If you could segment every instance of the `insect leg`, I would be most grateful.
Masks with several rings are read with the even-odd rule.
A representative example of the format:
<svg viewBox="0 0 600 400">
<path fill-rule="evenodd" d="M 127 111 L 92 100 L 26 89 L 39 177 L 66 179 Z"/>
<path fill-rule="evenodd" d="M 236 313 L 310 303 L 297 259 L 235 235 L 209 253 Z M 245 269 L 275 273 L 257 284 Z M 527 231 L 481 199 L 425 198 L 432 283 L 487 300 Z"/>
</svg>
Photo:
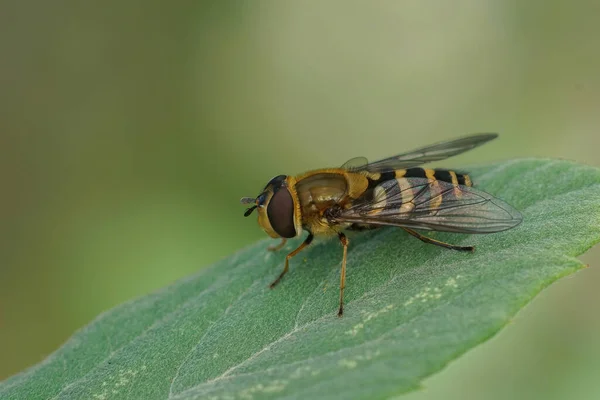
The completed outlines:
<svg viewBox="0 0 600 400">
<path fill-rule="evenodd" d="M 426 243 L 431 244 L 450 249 L 460 251 L 464 251 L 473 252 L 475 247 L 469 246 L 459 246 L 453 245 L 433 239 L 419 233 L 411 229 L 407 228 L 402 228 L 411 235 Z"/>
<path fill-rule="evenodd" d="M 289 260 L 301 251 L 311 243 L 314 237 L 312 233 L 309 234 L 302 244 L 297 248 L 286 256 L 284 269 L 280 274 L 269 286 L 271 289 L 275 287 L 283 277 L 287 273 L 289 269 Z"/>
<path fill-rule="evenodd" d="M 286 238 L 282 238 L 281 242 L 277 245 L 271 246 L 268 247 L 267 250 L 273 252 L 277 251 L 283 248 L 285 245 L 287 241 L 287 239 Z"/>
<path fill-rule="evenodd" d="M 341 231 L 338 235 L 341 242 L 343 246 L 343 255 L 341 272 L 340 277 L 340 299 L 339 306 L 338 317 L 342 317 L 343 313 L 343 298 L 345 285 L 346 275 L 346 271 L 347 249 L 349 242 L 347 238 Z"/>
</svg>

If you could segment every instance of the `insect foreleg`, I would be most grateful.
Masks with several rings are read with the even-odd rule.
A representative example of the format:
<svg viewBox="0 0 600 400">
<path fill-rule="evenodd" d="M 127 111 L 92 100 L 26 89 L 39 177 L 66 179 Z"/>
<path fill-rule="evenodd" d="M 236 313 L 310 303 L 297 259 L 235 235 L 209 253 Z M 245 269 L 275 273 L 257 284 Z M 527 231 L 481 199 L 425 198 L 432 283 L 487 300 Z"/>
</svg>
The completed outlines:
<svg viewBox="0 0 600 400">
<path fill-rule="evenodd" d="M 269 251 L 274 252 L 279 250 L 283 248 L 287 242 L 287 240 L 286 238 L 282 238 L 280 243 L 278 245 L 270 246 L 266 249 Z"/>
<path fill-rule="evenodd" d="M 289 269 L 289 260 L 301 251 L 311 243 L 313 239 L 313 234 L 309 232 L 309 234 L 302 244 L 297 248 L 286 256 L 284 269 L 280 274 L 269 286 L 271 289 L 275 287 L 283 277 L 287 273 Z"/>
</svg>

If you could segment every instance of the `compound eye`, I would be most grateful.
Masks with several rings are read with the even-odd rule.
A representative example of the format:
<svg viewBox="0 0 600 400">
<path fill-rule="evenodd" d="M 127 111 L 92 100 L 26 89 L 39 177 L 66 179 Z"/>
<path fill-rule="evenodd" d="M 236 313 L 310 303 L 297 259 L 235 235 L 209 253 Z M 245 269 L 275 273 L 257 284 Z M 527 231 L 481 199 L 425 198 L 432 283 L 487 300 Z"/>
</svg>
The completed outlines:
<svg viewBox="0 0 600 400">
<path fill-rule="evenodd" d="M 291 238 L 297 235 L 294 224 L 294 206 L 292 196 L 286 187 L 281 187 L 272 197 L 267 207 L 267 214 L 273 230 L 279 235 L 284 238 Z"/>
</svg>

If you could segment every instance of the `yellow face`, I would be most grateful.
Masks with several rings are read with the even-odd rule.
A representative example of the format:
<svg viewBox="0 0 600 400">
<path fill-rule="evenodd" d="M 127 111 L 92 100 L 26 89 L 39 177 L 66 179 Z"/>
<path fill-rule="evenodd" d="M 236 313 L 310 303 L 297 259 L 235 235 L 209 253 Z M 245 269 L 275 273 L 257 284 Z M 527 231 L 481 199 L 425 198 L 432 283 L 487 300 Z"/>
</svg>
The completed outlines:
<svg viewBox="0 0 600 400">
<path fill-rule="evenodd" d="M 268 183 L 263 191 L 256 199 L 246 198 L 241 199 L 243 204 L 255 204 L 246 211 L 245 216 L 249 216 L 255 208 L 258 212 L 258 223 L 267 234 L 273 238 L 291 238 L 300 234 L 302 229 L 297 214 L 298 207 L 296 197 L 288 186 L 288 177 L 281 175 L 274 178 Z"/>
<path fill-rule="evenodd" d="M 272 226 L 267 212 L 267 208 L 273 196 L 273 191 L 268 191 L 263 193 L 265 196 L 264 200 L 260 202 L 263 205 L 259 205 L 258 199 L 261 197 L 257 198 L 257 204 L 258 222 L 261 227 L 269 236 L 273 238 L 278 238 L 282 236 L 275 232 Z"/>
</svg>

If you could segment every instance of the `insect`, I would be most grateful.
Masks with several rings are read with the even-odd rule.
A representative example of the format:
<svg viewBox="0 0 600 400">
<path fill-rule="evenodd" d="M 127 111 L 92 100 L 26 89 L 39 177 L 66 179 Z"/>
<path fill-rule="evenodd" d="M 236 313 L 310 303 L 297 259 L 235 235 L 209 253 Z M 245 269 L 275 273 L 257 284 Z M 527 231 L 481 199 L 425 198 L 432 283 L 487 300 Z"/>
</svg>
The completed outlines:
<svg viewBox="0 0 600 400">
<path fill-rule="evenodd" d="M 310 245 L 315 236 L 337 236 L 343 247 L 340 278 L 339 317 L 343 315 L 347 252 L 349 243 L 344 231 L 370 229 L 386 226 L 400 227 L 421 241 L 454 250 L 471 252 L 475 249 L 470 246 L 457 246 L 439 241 L 416 231 L 421 230 L 479 234 L 503 231 L 517 226 L 522 220 L 521 214 L 511 206 L 487 193 L 473 188 L 473 184 L 469 175 L 446 169 L 423 169 L 420 165 L 454 156 L 479 146 L 497 137 L 493 132 L 469 136 L 433 145 L 371 163 L 362 157 L 351 159 L 339 168 L 328 168 L 315 170 L 296 176 L 280 175 L 271 179 L 256 198 L 241 198 L 242 204 L 250 204 L 244 215 L 249 216 L 254 210 L 258 209 L 258 223 L 269 236 L 282 239 L 280 245 L 268 248 L 273 251 L 283 248 L 287 239 L 300 236 L 303 230 L 308 231 L 308 235 L 301 245 L 286 256 L 283 271 L 269 286 L 274 288 L 289 270 L 289 260 Z"/>
</svg>

